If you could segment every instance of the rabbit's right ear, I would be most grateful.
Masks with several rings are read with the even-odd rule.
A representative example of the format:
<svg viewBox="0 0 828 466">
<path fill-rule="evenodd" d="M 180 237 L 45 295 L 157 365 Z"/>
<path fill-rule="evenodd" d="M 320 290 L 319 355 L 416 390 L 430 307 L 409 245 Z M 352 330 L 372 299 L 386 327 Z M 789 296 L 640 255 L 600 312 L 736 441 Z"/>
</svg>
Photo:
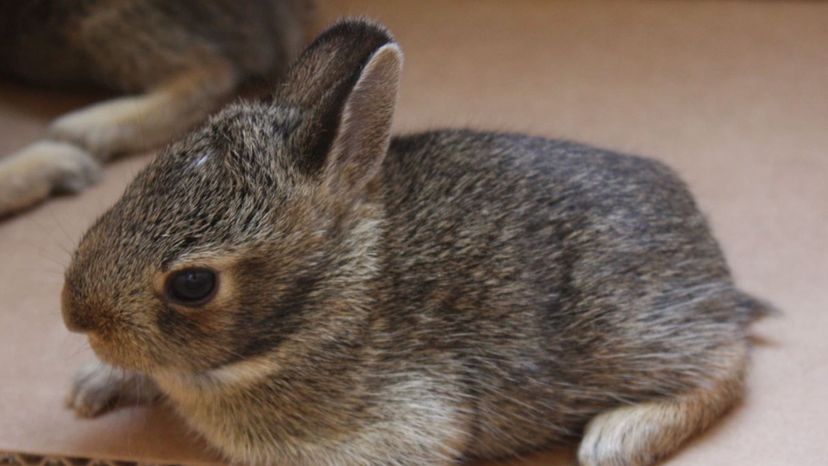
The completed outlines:
<svg viewBox="0 0 828 466">
<path fill-rule="evenodd" d="M 357 192 L 378 172 L 389 145 L 392 118 L 396 100 L 402 56 L 399 48 L 387 31 L 378 25 L 363 20 L 352 20 L 339 23 L 320 35 L 305 51 L 289 71 L 287 77 L 274 96 L 274 104 L 298 107 L 302 113 L 302 121 L 290 136 L 297 154 L 297 164 L 308 173 L 321 179 L 332 191 L 344 194 Z"/>
</svg>

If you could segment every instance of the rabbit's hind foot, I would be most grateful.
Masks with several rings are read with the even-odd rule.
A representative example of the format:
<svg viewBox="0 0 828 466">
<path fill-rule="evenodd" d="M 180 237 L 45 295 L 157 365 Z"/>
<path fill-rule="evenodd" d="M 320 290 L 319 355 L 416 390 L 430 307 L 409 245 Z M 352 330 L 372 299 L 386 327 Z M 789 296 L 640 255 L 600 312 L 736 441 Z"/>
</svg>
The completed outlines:
<svg viewBox="0 0 828 466">
<path fill-rule="evenodd" d="M 747 343 L 741 342 L 730 347 L 721 349 L 718 368 L 719 378 L 701 383 L 693 392 L 670 398 L 661 399 L 617 408 L 599 415 L 588 424 L 578 451 L 578 461 L 581 466 L 649 466 L 668 456 L 692 436 L 703 430 L 739 400 L 742 390 L 742 379 L 747 356 Z"/>
</svg>

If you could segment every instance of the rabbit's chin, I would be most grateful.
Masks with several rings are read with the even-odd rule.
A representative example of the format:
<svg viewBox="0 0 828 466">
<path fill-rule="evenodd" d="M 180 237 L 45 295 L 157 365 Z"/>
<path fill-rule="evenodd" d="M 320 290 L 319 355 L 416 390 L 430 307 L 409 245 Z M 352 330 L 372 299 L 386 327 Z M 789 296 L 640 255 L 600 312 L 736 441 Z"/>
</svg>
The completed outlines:
<svg viewBox="0 0 828 466">
<path fill-rule="evenodd" d="M 90 346 L 98 358 L 104 362 L 118 368 L 133 371 L 145 373 L 149 373 L 155 370 L 156 364 L 149 360 L 146 356 L 138 355 L 127 348 L 132 345 L 126 345 L 117 340 L 102 337 L 95 333 L 89 333 L 87 336 Z"/>
</svg>

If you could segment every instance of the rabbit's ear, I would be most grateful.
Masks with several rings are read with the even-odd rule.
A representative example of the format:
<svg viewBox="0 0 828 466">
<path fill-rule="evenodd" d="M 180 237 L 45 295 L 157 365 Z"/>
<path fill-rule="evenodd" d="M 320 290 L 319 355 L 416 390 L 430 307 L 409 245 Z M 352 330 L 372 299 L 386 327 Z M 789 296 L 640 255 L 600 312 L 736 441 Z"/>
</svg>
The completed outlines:
<svg viewBox="0 0 828 466">
<path fill-rule="evenodd" d="M 382 27 L 363 21 L 347 21 L 332 27 L 313 42 L 293 66 L 285 82 L 276 92 L 275 103 L 297 106 L 304 112 L 303 121 L 292 135 L 300 159 L 296 161 L 309 172 L 320 172 L 326 184 L 335 192 L 358 192 L 378 171 L 389 146 L 391 125 L 397 94 L 402 57 L 399 47 Z"/>
</svg>

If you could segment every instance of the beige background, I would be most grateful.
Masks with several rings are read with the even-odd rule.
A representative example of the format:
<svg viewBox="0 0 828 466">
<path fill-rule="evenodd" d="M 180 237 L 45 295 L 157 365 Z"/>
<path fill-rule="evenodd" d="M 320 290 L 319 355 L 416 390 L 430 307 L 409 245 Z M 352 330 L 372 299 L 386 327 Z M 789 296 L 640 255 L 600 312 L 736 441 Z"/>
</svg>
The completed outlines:
<svg viewBox="0 0 828 466">
<path fill-rule="evenodd" d="M 407 55 L 397 125 L 403 131 L 442 126 L 470 126 L 562 137 L 659 158 L 678 169 L 696 193 L 726 251 L 740 285 L 771 300 L 785 311 L 785 316 L 760 323 L 755 330 L 758 342 L 748 382 L 750 390 L 743 405 L 671 460 L 669 465 L 816 465 L 828 462 L 828 338 L 828 4 L 817 2 L 570 2 L 486 0 L 448 1 L 335 1 L 322 7 L 321 25 L 342 14 L 367 14 L 389 24 Z M 90 354 L 84 340 L 64 330 L 58 313 L 58 292 L 69 252 L 84 228 L 116 198 L 125 184 L 148 159 L 147 155 L 117 162 L 107 170 L 105 181 L 82 195 L 57 200 L 0 224 L 0 450 L 176 462 L 208 461 L 213 459 L 172 414 L 162 409 L 123 410 L 93 421 L 77 420 L 61 405 L 70 375 Z M 0 154 L 9 153 L 37 137 L 52 117 L 91 100 L 90 96 L 36 90 L 4 83 L 0 87 Z M 566 452 L 536 456 L 531 464 L 565 465 L 571 458 Z"/>
</svg>

